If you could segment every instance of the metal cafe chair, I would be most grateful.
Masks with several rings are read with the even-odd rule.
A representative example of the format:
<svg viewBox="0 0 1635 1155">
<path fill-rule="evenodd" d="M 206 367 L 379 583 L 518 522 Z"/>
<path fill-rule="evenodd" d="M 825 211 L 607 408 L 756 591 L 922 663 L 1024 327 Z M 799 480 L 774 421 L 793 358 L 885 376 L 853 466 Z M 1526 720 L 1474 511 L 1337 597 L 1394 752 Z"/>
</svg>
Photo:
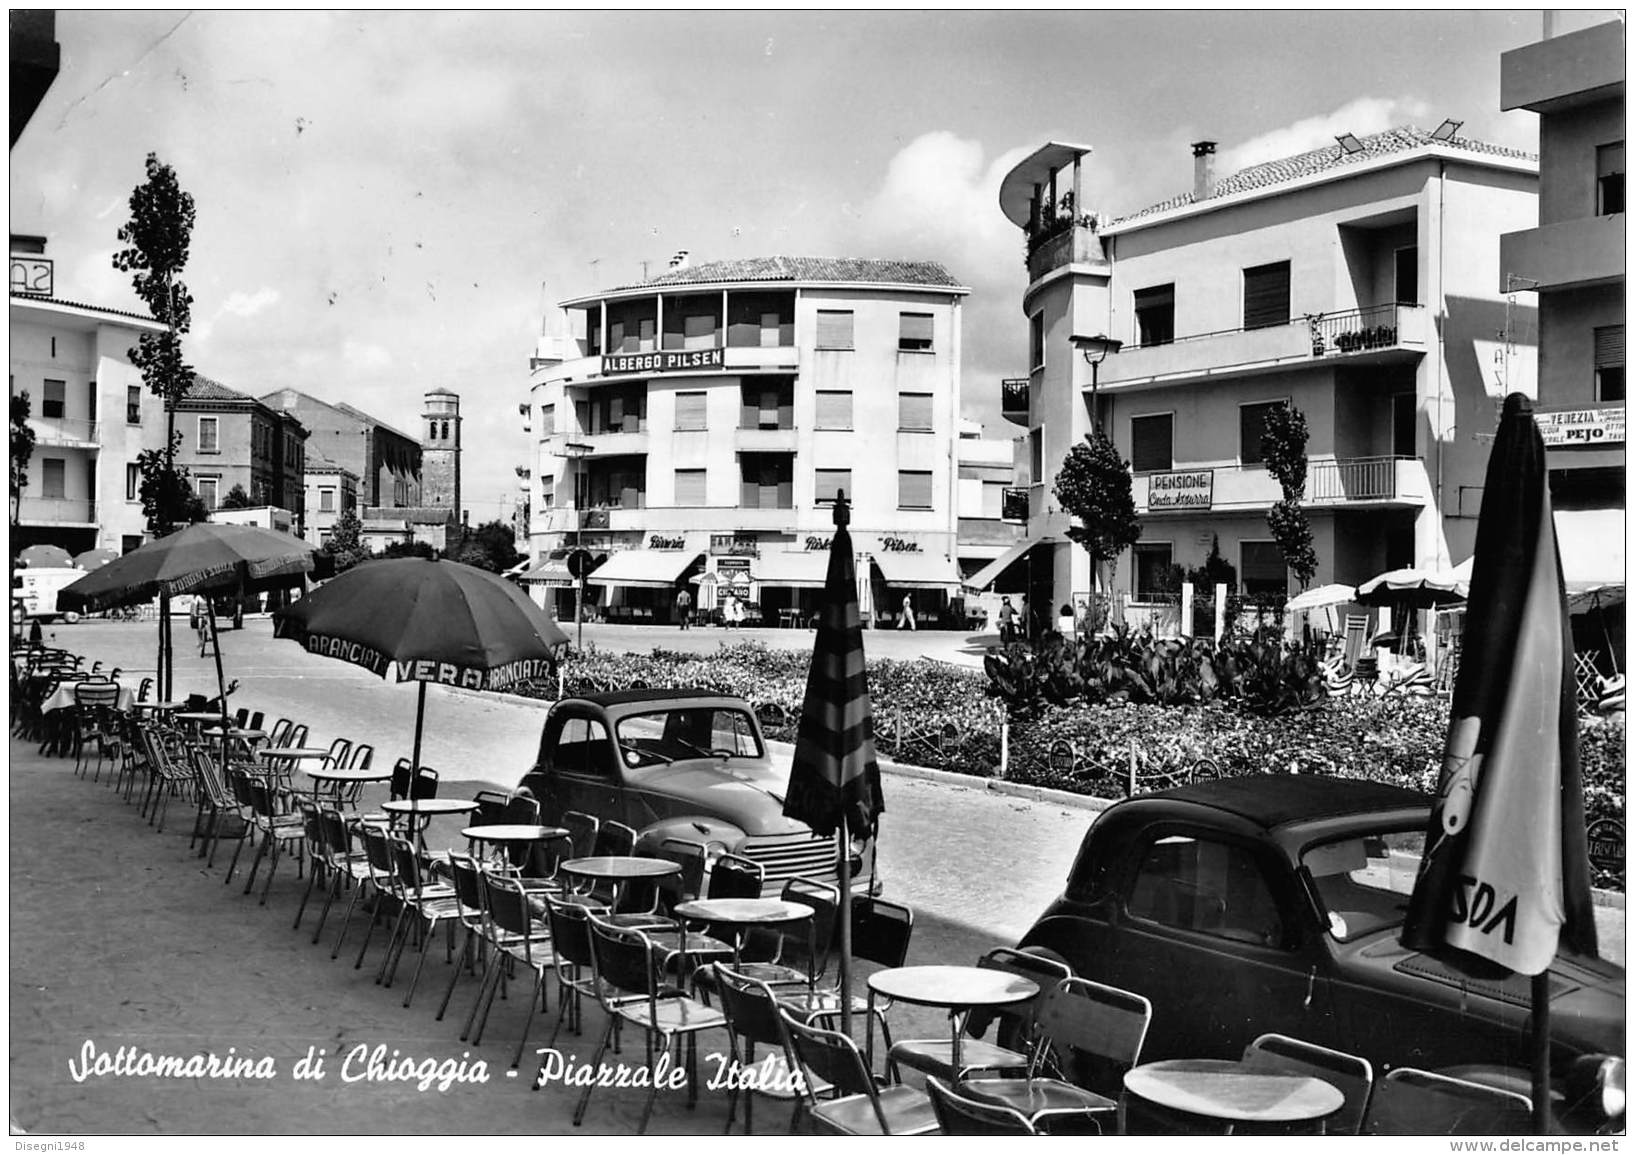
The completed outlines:
<svg viewBox="0 0 1635 1155">
<path fill-rule="evenodd" d="M 933 1076 L 926 1076 L 926 1089 L 931 1101 L 940 1134 L 975 1136 L 1018 1135 L 1034 1135 L 1039 1133 L 1028 1118 L 1012 1107 L 988 1103 L 966 1097 Z"/>
<path fill-rule="evenodd" d="M 1372 1067 L 1367 1059 L 1276 1033 L 1267 1033 L 1253 1040 L 1243 1052 L 1242 1065 L 1252 1070 L 1283 1074 L 1302 1074 L 1322 1079 L 1340 1090 L 1344 1098 L 1344 1106 L 1324 1122 L 1324 1134 L 1355 1135 L 1359 1133 L 1374 1081 Z"/>
<path fill-rule="evenodd" d="M 848 1135 L 921 1135 L 936 1132 L 937 1123 L 931 1101 L 924 1092 L 898 1082 L 879 1086 L 856 1042 L 848 1035 L 803 1023 L 780 1004 L 780 1021 L 801 1071 L 807 1111 L 814 1124 L 825 1133 Z M 834 1097 L 819 1098 L 826 1092 Z"/>
<path fill-rule="evenodd" d="M 1391 1070 L 1371 1094 L 1360 1128 L 1362 1135 L 1511 1135 L 1528 1133 L 1532 1127 L 1532 1103 L 1525 1095 L 1419 1069 L 1402 1067 Z"/>
</svg>

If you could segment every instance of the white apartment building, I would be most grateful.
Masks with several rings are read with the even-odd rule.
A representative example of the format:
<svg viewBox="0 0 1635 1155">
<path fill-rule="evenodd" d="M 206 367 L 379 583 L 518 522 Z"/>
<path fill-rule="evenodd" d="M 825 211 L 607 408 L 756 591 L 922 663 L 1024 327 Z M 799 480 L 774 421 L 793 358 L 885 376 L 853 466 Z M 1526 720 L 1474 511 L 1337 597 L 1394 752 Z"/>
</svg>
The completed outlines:
<svg viewBox="0 0 1635 1155">
<path fill-rule="evenodd" d="M 805 621 L 823 583 L 836 491 L 847 493 L 864 613 L 877 622 L 894 619 L 907 596 L 921 618 L 940 612 L 959 588 L 955 446 L 959 427 L 961 354 L 960 305 L 968 291 L 935 262 L 774 257 L 689 264 L 680 253 L 667 272 L 652 279 L 565 301 L 568 336 L 544 339 L 534 360 L 527 423 L 538 447 L 531 473 L 529 549 L 537 563 L 555 562 L 576 546 L 608 555 L 590 586 L 601 613 L 614 620 L 670 621 L 678 591 L 688 588 L 700 610 L 716 609 L 730 594 L 756 605 L 768 623 Z M 558 606 L 572 613 L 570 594 Z"/>
</svg>

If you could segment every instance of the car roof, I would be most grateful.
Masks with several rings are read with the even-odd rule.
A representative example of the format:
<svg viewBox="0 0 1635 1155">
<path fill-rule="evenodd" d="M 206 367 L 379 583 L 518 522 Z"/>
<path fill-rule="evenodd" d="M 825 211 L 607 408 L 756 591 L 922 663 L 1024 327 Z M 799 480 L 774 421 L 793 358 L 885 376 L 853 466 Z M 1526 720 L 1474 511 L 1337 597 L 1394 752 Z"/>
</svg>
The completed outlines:
<svg viewBox="0 0 1635 1155">
<path fill-rule="evenodd" d="M 575 700 L 589 703 L 603 708 L 622 706 L 634 703 L 658 702 L 662 703 L 686 700 L 717 699 L 732 696 L 701 688 L 674 688 L 662 689 L 646 688 L 577 696 L 563 701 Z"/>
<path fill-rule="evenodd" d="M 1269 830 L 1295 822 L 1306 823 L 1393 810 L 1424 808 L 1430 801 L 1429 796 L 1395 785 L 1371 781 L 1310 775 L 1275 775 L 1265 774 L 1210 780 L 1141 796 L 1141 800 L 1169 799 L 1223 811 Z"/>
</svg>

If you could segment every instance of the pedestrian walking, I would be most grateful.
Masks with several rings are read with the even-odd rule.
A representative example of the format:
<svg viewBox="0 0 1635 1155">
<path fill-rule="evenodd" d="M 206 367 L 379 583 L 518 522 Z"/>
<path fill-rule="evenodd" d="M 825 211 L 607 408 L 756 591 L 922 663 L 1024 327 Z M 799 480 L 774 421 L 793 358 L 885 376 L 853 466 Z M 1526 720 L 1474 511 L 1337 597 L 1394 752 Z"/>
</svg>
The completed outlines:
<svg viewBox="0 0 1635 1155">
<path fill-rule="evenodd" d="M 914 613 L 911 595 L 905 594 L 902 603 L 902 612 L 899 619 L 897 629 L 917 630 L 917 625 Z"/>
<path fill-rule="evenodd" d="M 675 602 L 676 615 L 681 629 L 686 630 L 690 628 L 692 616 L 692 598 L 688 590 L 682 589 L 677 596 Z"/>
<path fill-rule="evenodd" d="M 736 595 L 729 595 L 726 601 L 724 616 L 727 629 L 740 628 L 744 617 L 744 611 L 742 603 Z"/>
<path fill-rule="evenodd" d="M 1016 612 L 1009 596 L 1003 596 L 998 613 L 999 631 L 1002 643 L 1009 644 L 1014 640 L 1014 627 Z"/>
<path fill-rule="evenodd" d="M 199 657 L 205 657 L 211 644 L 211 623 L 208 603 L 202 595 L 194 595 L 191 612 L 199 644 Z"/>
</svg>

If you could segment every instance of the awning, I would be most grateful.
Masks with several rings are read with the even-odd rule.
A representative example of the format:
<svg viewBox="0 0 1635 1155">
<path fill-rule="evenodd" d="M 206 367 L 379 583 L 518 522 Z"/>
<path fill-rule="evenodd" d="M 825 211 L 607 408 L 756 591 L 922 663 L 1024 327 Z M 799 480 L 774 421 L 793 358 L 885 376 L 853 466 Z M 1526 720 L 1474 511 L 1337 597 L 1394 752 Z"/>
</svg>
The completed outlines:
<svg viewBox="0 0 1635 1155">
<path fill-rule="evenodd" d="M 1042 542 L 1054 542 L 1055 538 L 1040 534 L 1019 541 L 994 560 L 963 581 L 965 588 L 974 592 L 983 592 L 990 588 L 1001 575 L 1013 564 L 1020 559 L 1031 549 Z"/>
<path fill-rule="evenodd" d="M 828 550 L 769 552 L 758 557 L 753 564 L 753 580 L 763 585 L 802 588 L 822 588 L 825 584 L 828 555 Z"/>
<path fill-rule="evenodd" d="M 660 588 L 668 588 L 678 583 L 683 572 L 702 558 L 703 554 L 686 551 L 661 551 L 641 549 L 629 549 L 611 554 L 606 562 L 586 579 L 591 584 Z"/>
<path fill-rule="evenodd" d="M 1601 509 L 1597 510 L 1555 510 L 1554 518 L 1564 579 L 1570 588 L 1604 584 L 1622 584 L 1625 579 L 1625 515 L 1623 509 Z"/>
<path fill-rule="evenodd" d="M 873 555 L 873 559 L 889 587 L 943 590 L 956 593 L 962 583 L 955 562 L 945 556 L 919 553 L 882 552 Z"/>
<path fill-rule="evenodd" d="M 564 561 L 547 559 L 526 570 L 517 576 L 517 581 L 526 582 L 571 584 L 574 580 L 567 569 Z"/>
</svg>

